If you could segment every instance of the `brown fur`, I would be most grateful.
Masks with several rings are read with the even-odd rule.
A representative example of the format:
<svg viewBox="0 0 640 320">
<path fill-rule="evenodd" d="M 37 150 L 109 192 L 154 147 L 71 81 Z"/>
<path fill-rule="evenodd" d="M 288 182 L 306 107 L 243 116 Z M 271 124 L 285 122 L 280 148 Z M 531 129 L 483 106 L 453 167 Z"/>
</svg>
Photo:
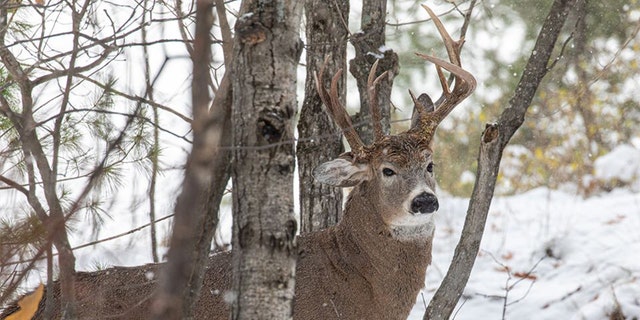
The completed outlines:
<svg viewBox="0 0 640 320">
<path fill-rule="evenodd" d="M 374 214 L 362 210 L 362 214 L 345 215 L 344 222 L 333 228 L 299 237 L 299 255 L 296 279 L 296 295 L 294 303 L 294 319 L 406 319 L 424 282 L 426 268 L 431 259 L 431 239 L 421 239 L 411 243 L 404 243 L 394 239 Z M 117 267 L 95 272 L 79 272 L 76 283 L 79 319 L 146 319 L 149 315 L 148 309 L 152 300 L 160 265 L 147 265 L 138 267 Z M 231 252 L 212 255 L 206 272 L 203 290 L 195 311 L 195 319 L 228 319 L 229 307 L 224 301 L 224 296 L 231 286 Z M 59 286 L 55 284 L 54 319 L 60 318 L 58 303 Z M 366 204 L 361 201 L 349 201 L 351 214 L 356 207 L 364 208 Z M 44 300 L 35 319 L 43 319 Z M 370 228 L 375 232 L 363 231 Z"/>
</svg>

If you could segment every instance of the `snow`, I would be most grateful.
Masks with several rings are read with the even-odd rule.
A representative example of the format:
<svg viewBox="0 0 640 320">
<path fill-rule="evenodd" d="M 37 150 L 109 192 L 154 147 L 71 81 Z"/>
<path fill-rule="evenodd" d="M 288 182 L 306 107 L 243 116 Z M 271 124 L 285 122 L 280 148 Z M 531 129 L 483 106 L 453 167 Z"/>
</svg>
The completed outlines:
<svg viewBox="0 0 640 320">
<path fill-rule="evenodd" d="M 594 164 L 595 170 L 595 178 L 604 183 L 613 183 L 617 181 L 631 186 L 633 190 L 640 191 L 640 150 L 637 149 L 630 145 L 623 144 L 615 148 L 608 154 L 597 159 Z"/>
<path fill-rule="evenodd" d="M 579 196 L 545 188 L 539 188 L 516 196 L 495 198 L 492 204 L 479 254 L 462 298 L 457 307 L 456 319 L 502 318 L 503 308 L 507 319 L 606 319 L 618 304 L 627 318 L 640 316 L 640 287 L 638 281 L 640 274 L 640 235 L 637 231 L 640 226 L 640 194 L 629 190 L 619 190 L 585 199 Z M 469 199 L 447 198 L 441 201 L 444 205 L 439 214 L 434 242 L 434 261 L 427 271 L 426 287 L 423 291 L 424 301 L 429 301 L 447 270 L 459 237 Z M 419 296 L 409 319 L 421 319 L 424 312 L 423 296 Z"/>
<path fill-rule="evenodd" d="M 640 192 L 628 186 L 640 184 L 638 172 L 640 149 L 631 145 L 622 145 L 596 160 L 595 175 L 597 179 L 618 179 L 630 184 L 608 192 L 603 191 L 588 198 L 564 191 L 539 188 L 517 195 L 493 198 L 479 253 L 463 295 L 455 311 L 455 319 L 501 319 L 504 311 L 506 319 L 607 319 L 618 307 L 626 318 L 640 317 Z M 422 319 L 425 308 L 447 271 L 460 235 L 469 199 L 440 195 L 441 208 L 437 214 L 432 265 L 428 268 L 425 287 L 417 299 L 409 320 Z M 103 268 L 114 265 L 138 265 L 150 262 L 149 252 L 148 229 L 122 238 L 75 251 L 79 270 L 95 270 L 97 263 Z M 218 241 L 229 241 L 231 223 L 229 205 L 224 205 Z M 114 219 L 105 221 L 101 235 L 113 235 L 130 228 L 129 224 Z M 33 275 L 23 289 L 33 287 L 46 278 L 45 268 L 41 266 L 40 275 Z M 73 239 L 79 243 L 90 240 L 84 232 Z M 170 229 L 165 226 L 159 230 L 165 237 Z M 157 276 L 149 272 L 146 277 L 151 279 Z"/>
<path fill-rule="evenodd" d="M 384 53 L 388 51 L 392 51 L 393 50 L 385 45 L 383 45 L 378 48 L 378 50 L 379 52 Z"/>
<path fill-rule="evenodd" d="M 377 59 L 382 59 L 384 58 L 384 54 L 380 53 L 372 52 L 367 52 L 366 55 L 368 55 L 372 56 Z"/>
</svg>

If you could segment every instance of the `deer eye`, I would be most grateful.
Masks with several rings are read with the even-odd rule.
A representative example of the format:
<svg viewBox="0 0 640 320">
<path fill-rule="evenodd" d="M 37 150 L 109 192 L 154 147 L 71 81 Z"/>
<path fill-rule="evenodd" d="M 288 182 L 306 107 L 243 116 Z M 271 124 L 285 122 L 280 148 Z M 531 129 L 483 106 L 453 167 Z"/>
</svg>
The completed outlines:
<svg viewBox="0 0 640 320">
<path fill-rule="evenodd" d="M 433 173 L 434 167 L 434 163 L 429 163 L 427 167 L 427 171 L 431 173 Z"/>
<path fill-rule="evenodd" d="M 396 174 L 392 169 L 388 168 L 384 168 L 382 171 L 383 175 L 388 177 L 392 176 Z"/>
</svg>

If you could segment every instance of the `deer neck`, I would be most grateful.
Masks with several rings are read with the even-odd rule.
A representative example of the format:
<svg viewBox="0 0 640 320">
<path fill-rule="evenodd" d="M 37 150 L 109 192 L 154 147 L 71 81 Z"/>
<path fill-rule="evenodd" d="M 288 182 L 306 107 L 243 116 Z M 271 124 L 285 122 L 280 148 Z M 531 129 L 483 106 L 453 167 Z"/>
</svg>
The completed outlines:
<svg viewBox="0 0 640 320">
<path fill-rule="evenodd" d="M 343 220 L 336 226 L 335 235 L 338 239 L 337 243 L 341 244 L 339 250 L 341 256 L 340 260 L 361 275 L 370 283 L 374 293 L 381 296 L 376 298 L 387 299 L 389 295 L 398 295 L 398 297 L 392 297 L 392 301 L 408 301 L 412 304 L 419 290 L 424 286 L 425 272 L 431 261 L 431 245 L 433 234 L 432 226 L 430 233 L 408 239 L 394 237 L 394 230 L 390 229 L 383 221 L 379 212 L 380 208 L 366 199 L 372 199 L 366 193 L 366 189 L 359 186 L 352 191 L 346 204 Z M 398 290 L 389 290 L 396 285 Z"/>
</svg>

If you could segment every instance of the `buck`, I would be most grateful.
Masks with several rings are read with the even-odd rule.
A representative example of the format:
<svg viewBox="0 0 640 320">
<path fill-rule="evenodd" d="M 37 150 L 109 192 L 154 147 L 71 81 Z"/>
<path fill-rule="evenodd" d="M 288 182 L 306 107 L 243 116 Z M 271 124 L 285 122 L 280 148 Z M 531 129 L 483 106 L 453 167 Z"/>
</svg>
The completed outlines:
<svg viewBox="0 0 640 320">
<path fill-rule="evenodd" d="M 406 319 L 424 282 L 427 267 L 430 263 L 434 228 L 434 214 L 439 208 L 434 175 L 433 150 L 433 137 L 437 126 L 453 109 L 474 90 L 476 83 L 472 75 L 461 68 L 459 53 L 463 40 L 454 41 L 432 11 L 424 5 L 441 35 L 449 57 L 449 61 L 426 55 L 417 54 L 422 58 L 435 64 L 443 90 L 441 98 L 434 104 L 425 93 L 417 98 L 409 91 L 415 104 L 410 129 L 397 135 L 383 135 L 376 95 L 376 85 L 385 74 L 375 78 L 377 62 L 373 66 L 368 79 L 368 87 L 373 125 L 374 142 L 366 146 L 354 129 L 350 117 L 339 101 L 337 88 L 341 70 L 333 76 L 329 91 L 322 85 L 324 65 L 316 76 L 317 90 L 330 115 L 342 130 L 351 150 L 335 159 L 320 165 L 313 173 L 319 182 L 338 187 L 353 187 L 345 205 L 344 218 L 335 226 L 325 230 L 300 236 L 294 305 L 294 319 Z M 127 268 L 118 267 L 91 273 L 79 273 L 77 277 L 78 312 L 81 318 L 116 318 L 143 319 L 147 317 L 156 285 L 155 278 L 160 265 L 149 265 L 141 267 Z M 228 319 L 231 281 L 231 254 L 227 252 L 212 256 L 207 269 L 202 293 L 193 315 L 198 319 Z M 441 69 L 445 69 L 453 74 L 454 88 L 450 89 Z M 37 316 L 42 316 L 43 301 Z M 57 285 L 54 289 L 54 297 L 58 297 Z M 59 310 L 53 311 L 58 317 Z"/>
</svg>

